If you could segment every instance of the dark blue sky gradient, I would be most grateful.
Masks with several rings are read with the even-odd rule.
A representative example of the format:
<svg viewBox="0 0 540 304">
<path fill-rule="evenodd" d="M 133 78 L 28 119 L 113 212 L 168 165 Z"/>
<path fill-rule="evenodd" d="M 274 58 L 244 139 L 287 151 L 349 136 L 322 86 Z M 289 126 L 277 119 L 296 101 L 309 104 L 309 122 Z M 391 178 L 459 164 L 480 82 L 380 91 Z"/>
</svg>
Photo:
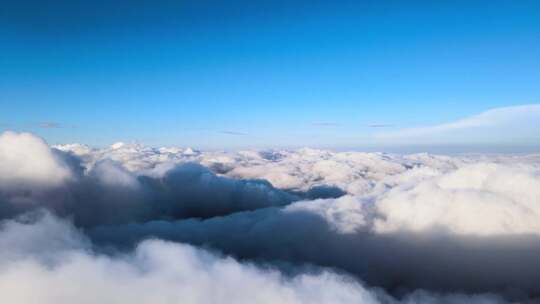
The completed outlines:
<svg viewBox="0 0 540 304">
<path fill-rule="evenodd" d="M 50 1 L 3 1 L 0 10 L 0 129 L 26 130 L 38 133 L 54 143 L 78 141 L 98 145 L 108 144 L 116 140 L 138 140 L 157 145 L 172 144 L 202 147 L 295 146 L 353 146 L 369 143 L 370 125 L 386 125 L 399 128 L 448 122 L 492 108 L 539 102 L 540 58 L 540 1 Z M 44 122 L 55 122 L 55 128 L 42 128 Z"/>
</svg>

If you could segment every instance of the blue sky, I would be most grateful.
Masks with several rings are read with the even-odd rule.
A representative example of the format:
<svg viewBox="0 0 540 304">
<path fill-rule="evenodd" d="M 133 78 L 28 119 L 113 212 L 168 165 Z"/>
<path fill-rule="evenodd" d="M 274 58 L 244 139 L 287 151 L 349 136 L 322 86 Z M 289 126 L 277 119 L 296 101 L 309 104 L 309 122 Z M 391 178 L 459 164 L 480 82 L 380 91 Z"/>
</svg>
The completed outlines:
<svg viewBox="0 0 540 304">
<path fill-rule="evenodd" d="M 540 1 L 54 1 L 22 1 L 2 4 L 0 16 L 0 130 L 30 131 L 41 135 L 51 143 L 80 142 L 99 146 L 118 141 L 139 141 L 151 145 L 176 145 L 203 148 L 291 147 L 304 146 L 346 148 L 398 145 L 443 144 L 446 134 L 433 135 L 443 141 L 426 140 L 418 137 L 394 142 L 378 133 L 407 134 L 403 130 L 448 124 L 493 109 L 524 105 L 540 104 Z M 515 143 L 512 128 L 520 132 L 519 145 L 540 146 L 539 115 L 505 124 L 500 136 L 484 136 L 490 129 L 474 133 L 466 130 L 448 137 L 448 144 L 511 145 Z"/>
</svg>

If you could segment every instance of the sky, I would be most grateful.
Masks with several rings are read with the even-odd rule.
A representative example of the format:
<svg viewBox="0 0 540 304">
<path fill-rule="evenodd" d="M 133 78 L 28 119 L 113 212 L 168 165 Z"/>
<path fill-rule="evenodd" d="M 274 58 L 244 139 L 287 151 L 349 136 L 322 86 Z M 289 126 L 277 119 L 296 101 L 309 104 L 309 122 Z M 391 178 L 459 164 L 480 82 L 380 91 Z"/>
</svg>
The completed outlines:
<svg viewBox="0 0 540 304">
<path fill-rule="evenodd" d="M 0 130 L 28 131 L 43 137 L 51 144 L 77 142 L 98 146 L 108 145 L 120 140 L 155 145 L 191 146 L 202 149 L 297 147 L 303 146 L 348 149 L 403 147 L 487 147 L 495 151 L 540 149 L 540 1 L 109 1 L 21 1 L 2 3 L 0 10 Z"/>
</svg>

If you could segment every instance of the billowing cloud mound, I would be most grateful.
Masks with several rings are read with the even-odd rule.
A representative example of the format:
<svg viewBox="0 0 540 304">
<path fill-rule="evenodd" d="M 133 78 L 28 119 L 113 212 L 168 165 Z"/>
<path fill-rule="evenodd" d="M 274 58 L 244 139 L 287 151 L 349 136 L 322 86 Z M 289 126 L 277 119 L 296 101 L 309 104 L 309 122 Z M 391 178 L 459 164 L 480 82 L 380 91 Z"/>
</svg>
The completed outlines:
<svg viewBox="0 0 540 304">
<path fill-rule="evenodd" d="M 209 217 L 231 213 L 236 211 L 249 210 L 272 206 L 282 206 L 300 198 L 296 195 L 279 190 L 264 180 L 239 180 L 218 176 L 203 166 L 192 162 L 186 162 L 178 164 L 164 164 L 150 172 L 138 174 L 127 170 L 121 163 L 108 159 L 102 159 L 90 164 L 85 164 L 76 156 L 56 150 L 51 150 L 43 140 L 29 134 L 8 133 L 2 136 L 10 139 L 0 142 L 0 150 L 5 151 L 2 159 L 3 167 L 13 166 L 14 174 L 5 173 L 1 181 L 4 189 L 0 195 L 0 218 L 43 207 L 54 211 L 60 215 L 73 217 L 78 225 L 89 226 L 107 223 L 125 223 L 143 221 L 154 219 L 173 219 L 195 217 Z M 36 170 L 36 176 L 32 175 L 32 170 Z"/>
<path fill-rule="evenodd" d="M 531 234 L 540 235 L 540 171 L 527 168 L 514 167 L 492 164 L 480 164 L 466 166 L 448 174 L 413 185 L 405 185 L 394 189 L 377 204 L 377 209 L 384 218 L 376 222 L 377 230 L 382 232 L 391 231 L 426 231 L 438 229 L 443 229 L 453 233 L 465 235 L 502 235 Z"/>
<path fill-rule="evenodd" d="M 46 214 L 33 214 L 33 221 L 3 221 L 0 233 L 0 284 L 2 299 L 10 303 L 96 303 L 224 303 L 391 303 L 398 302 L 379 289 L 369 290 L 351 278 L 324 270 L 317 270 L 288 277 L 283 276 L 278 270 L 267 267 L 262 268 L 251 264 L 242 264 L 231 258 L 217 255 L 188 245 L 154 240 L 149 240 L 139 243 L 132 253 L 112 256 L 94 253 L 88 246 L 88 241 L 68 223 Z M 421 290 L 404 298 L 405 303 L 427 302 L 432 303 L 503 303 L 502 299 L 494 295 L 476 295 L 470 296 L 455 294 L 441 297 Z"/>
<path fill-rule="evenodd" d="M 11 291 L 4 297 L 18 303 L 66 303 L 99 296 L 101 301 L 138 303 L 182 301 L 188 303 L 239 302 L 286 303 L 485 303 L 538 300 L 540 275 L 540 155 L 480 155 L 453 157 L 424 154 L 404 155 L 313 150 L 279 151 L 205 152 L 172 147 L 157 148 L 121 143 L 100 150 L 77 144 L 50 147 L 42 140 L 30 134 L 3 133 L 0 141 L 0 288 Z M 26 293 L 20 282 L 25 282 L 36 292 Z M 84 291 L 76 288 L 82 284 L 87 287 Z M 202 246 L 213 253 L 191 246 Z"/>
<path fill-rule="evenodd" d="M 328 272 L 300 275 L 290 279 L 282 277 L 276 270 L 264 270 L 249 264 L 243 265 L 230 258 L 218 256 L 187 245 L 151 240 L 140 243 L 132 254 L 113 257 L 91 253 L 83 236 L 79 234 L 67 223 L 46 214 L 35 223 L 4 222 L 4 227 L 0 233 L 2 246 L 0 250 L 0 285 L 3 300 L 12 303 L 130 303 L 214 303 L 218 302 L 239 303 L 353 303 L 359 300 L 376 304 L 375 296 L 354 281 Z"/>
<path fill-rule="evenodd" d="M 67 167 L 49 148 L 45 141 L 28 133 L 23 133 L 5 132 L 0 135 L 0 185 L 4 191 L 21 187 L 25 185 L 34 187 L 47 186 L 54 186 L 59 184 L 70 176 L 70 172 Z"/>
</svg>

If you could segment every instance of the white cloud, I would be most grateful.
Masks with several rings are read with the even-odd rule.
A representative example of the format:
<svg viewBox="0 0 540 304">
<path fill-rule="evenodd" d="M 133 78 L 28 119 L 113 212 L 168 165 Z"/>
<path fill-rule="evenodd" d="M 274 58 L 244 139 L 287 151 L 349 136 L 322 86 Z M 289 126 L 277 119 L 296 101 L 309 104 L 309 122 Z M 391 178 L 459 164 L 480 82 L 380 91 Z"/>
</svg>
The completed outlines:
<svg viewBox="0 0 540 304">
<path fill-rule="evenodd" d="M 183 294 L 183 301 L 195 303 L 215 302 L 217 296 L 238 303 L 258 296 L 259 302 L 310 303 L 350 303 L 358 300 L 396 302 L 386 294 L 397 289 L 412 293 L 402 299 L 405 303 L 428 302 L 460 303 L 469 301 L 490 302 L 501 300 L 493 295 L 434 294 L 433 290 L 449 293 L 465 290 L 509 295 L 495 286 L 504 286 L 522 292 L 521 300 L 540 292 L 532 283 L 540 279 L 535 254 L 540 246 L 540 154 L 445 156 L 426 154 L 401 155 L 380 153 L 338 152 L 310 149 L 270 151 L 206 152 L 176 147 L 151 148 L 138 144 L 116 144 L 111 147 L 96 149 L 78 144 L 56 146 L 53 150 L 41 139 L 30 134 L 8 132 L 0 135 L 0 218 L 5 220 L 0 226 L 0 289 L 11 288 L 13 303 L 35 303 L 41 299 L 70 301 L 87 291 L 76 290 L 76 284 L 88 282 L 89 291 L 102 290 L 102 301 L 166 302 Z M 145 242 L 133 251 L 128 248 L 149 236 L 211 247 L 240 258 L 241 262 L 208 253 L 193 247 L 156 241 Z M 12 220 L 16 215 L 43 208 L 74 221 L 74 227 L 52 216 L 46 216 L 34 225 L 32 215 L 22 222 Z M 329 266 L 381 288 L 380 292 L 327 271 L 313 273 L 302 268 L 306 265 Z M 246 263 L 244 258 L 284 266 L 297 275 L 293 278 L 278 271 Z M 464 129 L 487 125 L 483 119 L 451 127 Z M 34 295 L 22 292 L 21 279 L 37 290 Z M 104 245 L 110 252 L 123 252 L 113 255 L 98 252 Z M 497 113 L 487 113 L 488 118 L 497 117 Z M 247 287 L 254 292 L 240 294 Z"/>
<path fill-rule="evenodd" d="M 303 201 L 294 203 L 288 206 L 284 210 L 284 212 L 297 212 L 299 211 L 311 213 L 318 215 L 330 224 L 332 228 L 341 233 L 353 233 L 357 230 L 367 226 L 368 225 L 367 218 L 370 214 L 364 209 L 364 205 L 356 198 L 351 196 L 345 196 L 337 199 L 320 199 L 312 201 Z"/>
<path fill-rule="evenodd" d="M 382 215 L 382 219 L 377 220 L 376 225 L 377 230 L 382 232 L 407 230 L 412 231 L 431 231 L 442 229 L 452 233 L 470 235 L 540 234 L 540 171 L 528 168 L 511 167 L 506 165 L 488 164 L 476 164 L 463 167 L 455 171 L 411 185 L 407 185 L 395 188 L 377 202 L 377 209 Z"/>
<path fill-rule="evenodd" d="M 30 184 L 36 187 L 43 187 L 57 186 L 70 177 L 70 170 L 63 161 L 53 153 L 45 141 L 40 138 L 28 133 L 16 133 L 8 131 L 0 134 L 0 187 L 13 189 L 19 187 L 23 184 Z"/>
<path fill-rule="evenodd" d="M 188 245 L 154 240 L 148 240 L 141 243 L 130 253 L 112 256 L 96 253 L 87 247 L 84 236 L 77 233 L 69 224 L 48 214 L 34 222 L 21 223 L 9 221 L 0 230 L 0 240 L 13 239 L 22 235 L 30 236 L 13 242 L 4 243 L 0 250 L 0 288 L 3 302 L 24 304 L 103 303 L 130 303 L 134 304 L 157 303 L 270 303 L 294 304 L 299 303 L 362 303 L 371 304 L 399 302 L 380 290 L 370 290 L 351 278 L 324 270 L 292 276 L 286 276 L 276 269 L 258 267 L 252 264 L 241 263 L 229 257 L 220 256 Z M 405 297 L 404 303 L 502 303 L 501 299 L 492 294 L 467 296 L 462 294 L 440 295 L 422 291 L 418 291 Z M 44 260 L 41 252 L 54 253 L 54 259 Z M 16 255 L 5 256 L 4 252 L 20 252 Z M 52 243 L 44 240 L 57 240 Z"/>
<path fill-rule="evenodd" d="M 495 108 L 476 115 L 452 122 L 431 126 L 412 128 L 406 128 L 394 131 L 383 132 L 375 134 L 375 139 L 383 143 L 391 144 L 402 143 L 420 144 L 425 143 L 484 143 L 488 142 L 497 143 L 507 143 L 511 142 L 537 140 L 531 143 L 538 143 L 540 131 L 540 104 L 525 105 Z"/>
<path fill-rule="evenodd" d="M 112 161 L 108 160 L 104 160 L 98 162 L 92 169 L 91 173 L 100 181 L 108 185 L 113 186 L 136 188 L 140 185 L 139 184 L 136 178 L 133 174 L 129 172 L 120 165 Z"/>
</svg>

